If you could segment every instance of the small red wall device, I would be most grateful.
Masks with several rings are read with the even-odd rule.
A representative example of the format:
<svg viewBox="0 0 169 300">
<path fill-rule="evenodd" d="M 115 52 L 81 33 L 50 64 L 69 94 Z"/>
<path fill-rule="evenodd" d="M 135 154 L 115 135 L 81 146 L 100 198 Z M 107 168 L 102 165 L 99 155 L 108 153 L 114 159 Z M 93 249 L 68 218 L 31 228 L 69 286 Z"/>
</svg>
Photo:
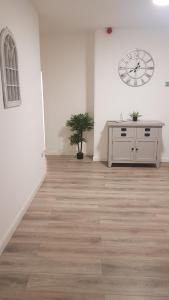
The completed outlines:
<svg viewBox="0 0 169 300">
<path fill-rule="evenodd" d="M 107 34 L 111 34 L 112 32 L 112 27 L 107 27 L 106 30 Z"/>
</svg>

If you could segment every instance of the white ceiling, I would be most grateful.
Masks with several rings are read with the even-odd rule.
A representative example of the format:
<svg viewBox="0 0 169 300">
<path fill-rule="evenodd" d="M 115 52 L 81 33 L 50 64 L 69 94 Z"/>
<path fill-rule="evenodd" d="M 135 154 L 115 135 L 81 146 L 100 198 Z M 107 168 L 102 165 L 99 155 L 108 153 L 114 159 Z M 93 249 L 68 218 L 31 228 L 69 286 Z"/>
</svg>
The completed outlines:
<svg viewBox="0 0 169 300">
<path fill-rule="evenodd" d="M 165 7 L 154 6 L 151 0 L 31 0 L 35 6 L 40 16 L 40 29 L 42 33 L 54 33 L 68 31 L 68 32 L 81 31 L 91 31 L 109 26 L 117 28 L 150 28 L 169 27 L 169 6 Z"/>
</svg>

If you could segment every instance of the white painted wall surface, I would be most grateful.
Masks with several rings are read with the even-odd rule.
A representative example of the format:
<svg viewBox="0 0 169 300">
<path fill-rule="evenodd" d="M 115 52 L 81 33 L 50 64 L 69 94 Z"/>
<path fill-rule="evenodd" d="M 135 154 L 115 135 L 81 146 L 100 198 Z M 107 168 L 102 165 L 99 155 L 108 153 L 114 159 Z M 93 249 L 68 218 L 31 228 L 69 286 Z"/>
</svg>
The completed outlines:
<svg viewBox="0 0 169 300">
<path fill-rule="evenodd" d="M 169 31 L 165 30 L 118 30 L 114 30 L 112 35 L 107 35 L 104 30 L 97 31 L 95 37 L 95 86 L 94 90 L 95 96 L 95 108 L 94 153 L 94 160 L 107 160 L 107 134 L 106 121 L 109 120 L 119 119 L 122 111 L 124 118 L 129 118 L 128 114 L 134 110 L 138 111 L 143 115 L 142 119 L 149 120 L 159 120 L 165 122 L 165 126 L 163 129 L 163 140 L 162 161 L 169 161 L 169 88 L 165 87 L 165 82 L 169 80 Z M 133 88 L 126 85 L 122 82 L 118 74 L 118 64 L 120 60 L 126 53 L 135 48 L 141 48 L 149 52 L 153 57 L 155 61 L 155 72 L 153 77 L 149 83 L 141 87 Z"/>
<path fill-rule="evenodd" d="M 91 35 L 81 34 L 59 34 L 57 35 L 41 36 L 41 56 L 43 76 L 45 110 L 46 143 L 46 154 L 67 155 L 75 154 L 75 147 L 70 146 L 68 137 L 70 136 L 70 130 L 66 128 L 65 124 L 72 114 L 88 112 L 93 116 L 93 87 L 94 83 L 93 78 L 93 59 L 93 38 Z M 87 153 L 92 155 L 93 151 L 93 134 L 92 132 L 88 134 Z"/>
<path fill-rule="evenodd" d="M 28 204 L 32 196 L 43 177 L 46 171 L 45 159 L 40 156 L 44 149 L 44 139 L 41 84 L 40 49 L 39 48 L 39 32 L 37 15 L 29 1 L 25 0 L 0 0 L 0 30 L 7 25 L 12 32 L 15 38 L 18 50 L 22 105 L 18 107 L 8 109 L 4 109 L 1 82 L 0 80 L 0 251 L 7 241 L 11 233 Z"/>
</svg>

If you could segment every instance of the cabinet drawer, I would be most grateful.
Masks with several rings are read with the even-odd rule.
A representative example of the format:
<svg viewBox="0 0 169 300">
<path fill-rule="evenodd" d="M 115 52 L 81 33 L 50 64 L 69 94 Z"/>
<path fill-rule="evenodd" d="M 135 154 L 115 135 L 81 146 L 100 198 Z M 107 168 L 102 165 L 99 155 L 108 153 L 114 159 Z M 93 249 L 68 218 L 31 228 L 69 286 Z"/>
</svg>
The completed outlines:
<svg viewBox="0 0 169 300">
<path fill-rule="evenodd" d="M 123 127 L 119 127 L 121 128 L 113 128 L 113 138 L 128 138 L 135 137 L 135 128 Z"/>
<path fill-rule="evenodd" d="M 157 138 L 158 136 L 158 128 L 145 127 L 143 128 L 137 128 L 136 130 L 136 134 L 137 138 L 141 138 L 142 140 L 142 138 L 146 139 L 151 138 Z"/>
</svg>

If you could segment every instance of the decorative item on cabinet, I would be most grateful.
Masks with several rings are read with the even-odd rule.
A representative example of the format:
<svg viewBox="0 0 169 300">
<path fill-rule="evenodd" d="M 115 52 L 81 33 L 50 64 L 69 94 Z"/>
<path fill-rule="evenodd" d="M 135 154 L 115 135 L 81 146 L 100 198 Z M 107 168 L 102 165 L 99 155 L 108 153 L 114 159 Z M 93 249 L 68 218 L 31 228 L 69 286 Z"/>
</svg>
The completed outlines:
<svg viewBox="0 0 169 300">
<path fill-rule="evenodd" d="M 134 111 L 133 112 L 129 114 L 133 121 L 137 121 L 139 117 L 143 116 L 138 112 Z"/>
</svg>

